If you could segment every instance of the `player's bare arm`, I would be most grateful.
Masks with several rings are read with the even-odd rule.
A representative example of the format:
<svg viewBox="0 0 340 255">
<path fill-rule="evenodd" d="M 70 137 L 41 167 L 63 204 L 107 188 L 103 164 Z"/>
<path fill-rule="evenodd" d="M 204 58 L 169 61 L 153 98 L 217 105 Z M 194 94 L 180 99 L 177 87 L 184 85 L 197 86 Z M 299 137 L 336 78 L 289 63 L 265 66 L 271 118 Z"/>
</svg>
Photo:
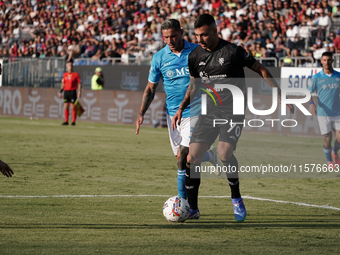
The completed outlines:
<svg viewBox="0 0 340 255">
<path fill-rule="evenodd" d="M 277 88 L 278 90 L 278 98 L 280 105 L 281 103 L 281 90 L 271 73 L 260 63 L 257 60 L 251 68 L 251 70 L 252 70 L 260 75 L 266 82 L 271 88 Z M 291 114 L 292 113 L 293 115 L 294 111 L 294 106 L 290 104 L 287 104 L 287 107 Z"/>
<path fill-rule="evenodd" d="M 81 83 L 78 83 L 78 98 L 82 97 L 81 96 L 82 88 Z"/>
<path fill-rule="evenodd" d="M 173 131 L 177 126 L 177 123 L 179 126 L 181 121 L 182 115 L 182 113 L 190 103 L 190 99 L 195 97 L 199 89 L 197 83 L 196 85 L 195 78 L 192 76 L 190 76 L 190 83 L 187 90 L 182 102 L 172 120 L 171 126 Z"/>
<path fill-rule="evenodd" d="M 143 122 L 144 116 L 147 110 L 151 104 L 154 98 L 158 84 L 159 83 L 153 83 L 149 81 L 145 89 L 143 94 L 142 101 L 139 114 L 138 114 L 136 122 L 136 133 L 134 134 L 138 135 L 140 126 Z"/>
<path fill-rule="evenodd" d="M 58 94 L 58 97 L 61 98 L 62 98 L 62 93 L 64 89 L 64 85 L 66 84 L 62 83 L 61 86 L 61 88 Z"/>
<path fill-rule="evenodd" d="M 309 102 L 310 107 L 310 111 L 312 114 L 313 115 L 317 115 L 317 109 L 315 104 L 312 98 L 311 98 Z"/>
</svg>

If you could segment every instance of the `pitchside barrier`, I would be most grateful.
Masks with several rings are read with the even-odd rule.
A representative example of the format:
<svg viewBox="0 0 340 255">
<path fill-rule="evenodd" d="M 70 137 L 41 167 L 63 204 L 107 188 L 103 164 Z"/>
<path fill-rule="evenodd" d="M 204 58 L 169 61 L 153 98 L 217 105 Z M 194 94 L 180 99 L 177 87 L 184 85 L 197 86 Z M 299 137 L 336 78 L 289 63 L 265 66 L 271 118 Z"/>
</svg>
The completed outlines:
<svg viewBox="0 0 340 255">
<path fill-rule="evenodd" d="M 143 91 L 114 91 L 110 90 L 96 91 L 84 89 L 80 101 L 85 111 L 79 120 L 84 121 L 96 122 L 114 124 L 123 124 L 134 125 L 140 108 Z M 0 115 L 5 116 L 23 117 L 34 119 L 40 118 L 53 119 L 59 119 L 62 123 L 64 116 L 63 103 L 63 99 L 58 98 L 59 89 L 47 88 L 30 88 L 0 87 Z M 259 116 L 249 111 L 249 107 L 245 112 L 246 118 L 244 125 L 244 132 L 266 133 L 303 136 L 320 136 L 317 120 L 315 116 L 306 116 L 298 108 L 294 114 L 281 115 L 281 110 L 278 104 L 275 111 L 268 115 L 264 116 Z M 165 96 L 165 92 L 157 92 L 155 97 L 146 114 L 143 125 L 148 126 L 152 126 L 152 120 L 158 120 L 162 126 L 166 126 Z M 255 109 L 264 110 L 272 108 L 273 102 L 273 98 L 268 89 L 263 90 L 261 79 L 258 79 L 258 89 L 253 89 L 252 102 Z M 310 109 L 308 104 L 303 104 L 306 109 Z M 251 79 L 254 85 L 256 79 Z"/>
</svg>

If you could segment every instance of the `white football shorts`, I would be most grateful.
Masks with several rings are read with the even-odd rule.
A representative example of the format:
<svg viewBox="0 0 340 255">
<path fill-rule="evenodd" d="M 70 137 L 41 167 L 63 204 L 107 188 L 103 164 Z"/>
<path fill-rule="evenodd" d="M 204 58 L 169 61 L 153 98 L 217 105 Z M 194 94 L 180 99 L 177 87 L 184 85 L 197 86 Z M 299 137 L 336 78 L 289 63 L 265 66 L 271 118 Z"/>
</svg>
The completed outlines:
<svg viewBox="0 0 340 255">
<path fill-rule="evenodd" d="M 179 146 L 181 145 L 187 147 L 189 147 L 190 139 L 195 125 L 198 119 L 198 116 L 183 118 L 182 117 L 181 122 L 179 126 L 174 130 L 173 132 L 171 128 L 172 116 L 167 115 L 167 124 L 169 133 L 170 143 L 175 156 L 176 154 L 177 156 Z"/>
<path fill-rule="evenodd" d="M 321 134 L 323 135 L 327 134 L 332 131 L 332 129 L 340 130 L 340 115 L 336 116 L 318 116 L 318 121 Z"/>
</svg>

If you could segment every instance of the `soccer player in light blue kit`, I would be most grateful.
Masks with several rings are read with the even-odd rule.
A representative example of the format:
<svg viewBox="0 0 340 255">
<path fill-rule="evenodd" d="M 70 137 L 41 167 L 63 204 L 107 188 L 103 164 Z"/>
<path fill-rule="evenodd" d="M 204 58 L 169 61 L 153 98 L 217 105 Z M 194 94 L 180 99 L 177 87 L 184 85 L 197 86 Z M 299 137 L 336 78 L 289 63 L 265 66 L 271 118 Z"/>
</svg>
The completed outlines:
<svg viewBox="0 0 340 255">
<path fill-rule="evenodd" d="M 323 148 L 328 164 L 328 168 L 339 168 L 340 162 L 338 151 L 340 148 L 340 72 L 335 71 L 332 67 L 333 57 L 331 52 L 324 52 L 322 55 L 321 62 L 323 69 L 312 77 L 312 83 L 308 88 L 312 93 L 315 92 L 318 94 L 318 106 L 316 107 L 312 99 L 310 101 L 310 110 L 313 115 L 317 114 L 320 130 L 324 138 L 324 144 Z M 332 139 L 332 131 L 334 128 L 336 136 L 333 149 L 331 145 Z"/>
<path fill-rule="evenodd" d="M 177 183 L 178 191 L 178 196 L 182 197 L 186 199 L 187 195 L 185 185 L 185 175 L 187 164 L 187 159 L 189 152 L 189 145 L 191 133 L 200 113 L 200 98 L 198 97 L 194 100 L 191 103 L 183 112 L 181 123 L 177 129 L 173 130 L 171 128 L 172 117 L 177 111 L 184 97 L 190 81 L 188 62 L 188 56 L 190 52 L 198 46 L 183 39 L 183 29 L 181 29 L 179 21 L 174 19 L 167 19 L 161 26 L 162 35 L 167 45 L 153 56 L 147 85 L 144 92 L 141 105 L 140 112 L 137 118 L 136 125 L 136 136 L 139 132 L 140 126 L 143 122 L 143 117 L 151 103 L 154 97 L 160 79 L 162 76 L 166 97 L 167 121 L 171 146 L 174 153 L 177 159 L 178 171 Z M 214 165 L 221 165 L 218 160 L 216 150 L 211 147 L 204 157 L 202 161 L 209 161 Z"/>
</svg>

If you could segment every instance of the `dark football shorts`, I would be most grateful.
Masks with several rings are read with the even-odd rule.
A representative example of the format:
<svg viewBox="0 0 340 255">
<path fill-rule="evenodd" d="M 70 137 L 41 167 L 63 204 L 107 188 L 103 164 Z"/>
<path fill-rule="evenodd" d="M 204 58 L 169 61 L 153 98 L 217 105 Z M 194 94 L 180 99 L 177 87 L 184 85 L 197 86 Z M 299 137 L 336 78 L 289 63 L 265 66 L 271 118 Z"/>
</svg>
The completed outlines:
<svg viewBox="0 0 340 255">
<path fill-rule="evenodd" d="M 77 97 L 77 93 L 76 90 L 66 91 L 65 89 L 64 94 L 64 103 L 72 103 L 72 104 L 76 101 Z"/>
<path fill-rule="evenodd" d="M 191 138 L 190 143 L 207 143 L 211 146 L 214 142 L 219 134 L 219 141 L 225 142 L 231 144 L 236 151 L 236 145 L 238 141 L 242 131 L 244 125 L 243 122 L 244 119 L 237 118 L 239 119 L 232 121 L 237 124 L 230 125 L 231 117 L 217 118 L 213 116 L 204 115 L 200 115 L 196 124 L 193 131 Z M 214 125 L 214 119 L 215 121 L 215 128 Z"/>
</svg>

